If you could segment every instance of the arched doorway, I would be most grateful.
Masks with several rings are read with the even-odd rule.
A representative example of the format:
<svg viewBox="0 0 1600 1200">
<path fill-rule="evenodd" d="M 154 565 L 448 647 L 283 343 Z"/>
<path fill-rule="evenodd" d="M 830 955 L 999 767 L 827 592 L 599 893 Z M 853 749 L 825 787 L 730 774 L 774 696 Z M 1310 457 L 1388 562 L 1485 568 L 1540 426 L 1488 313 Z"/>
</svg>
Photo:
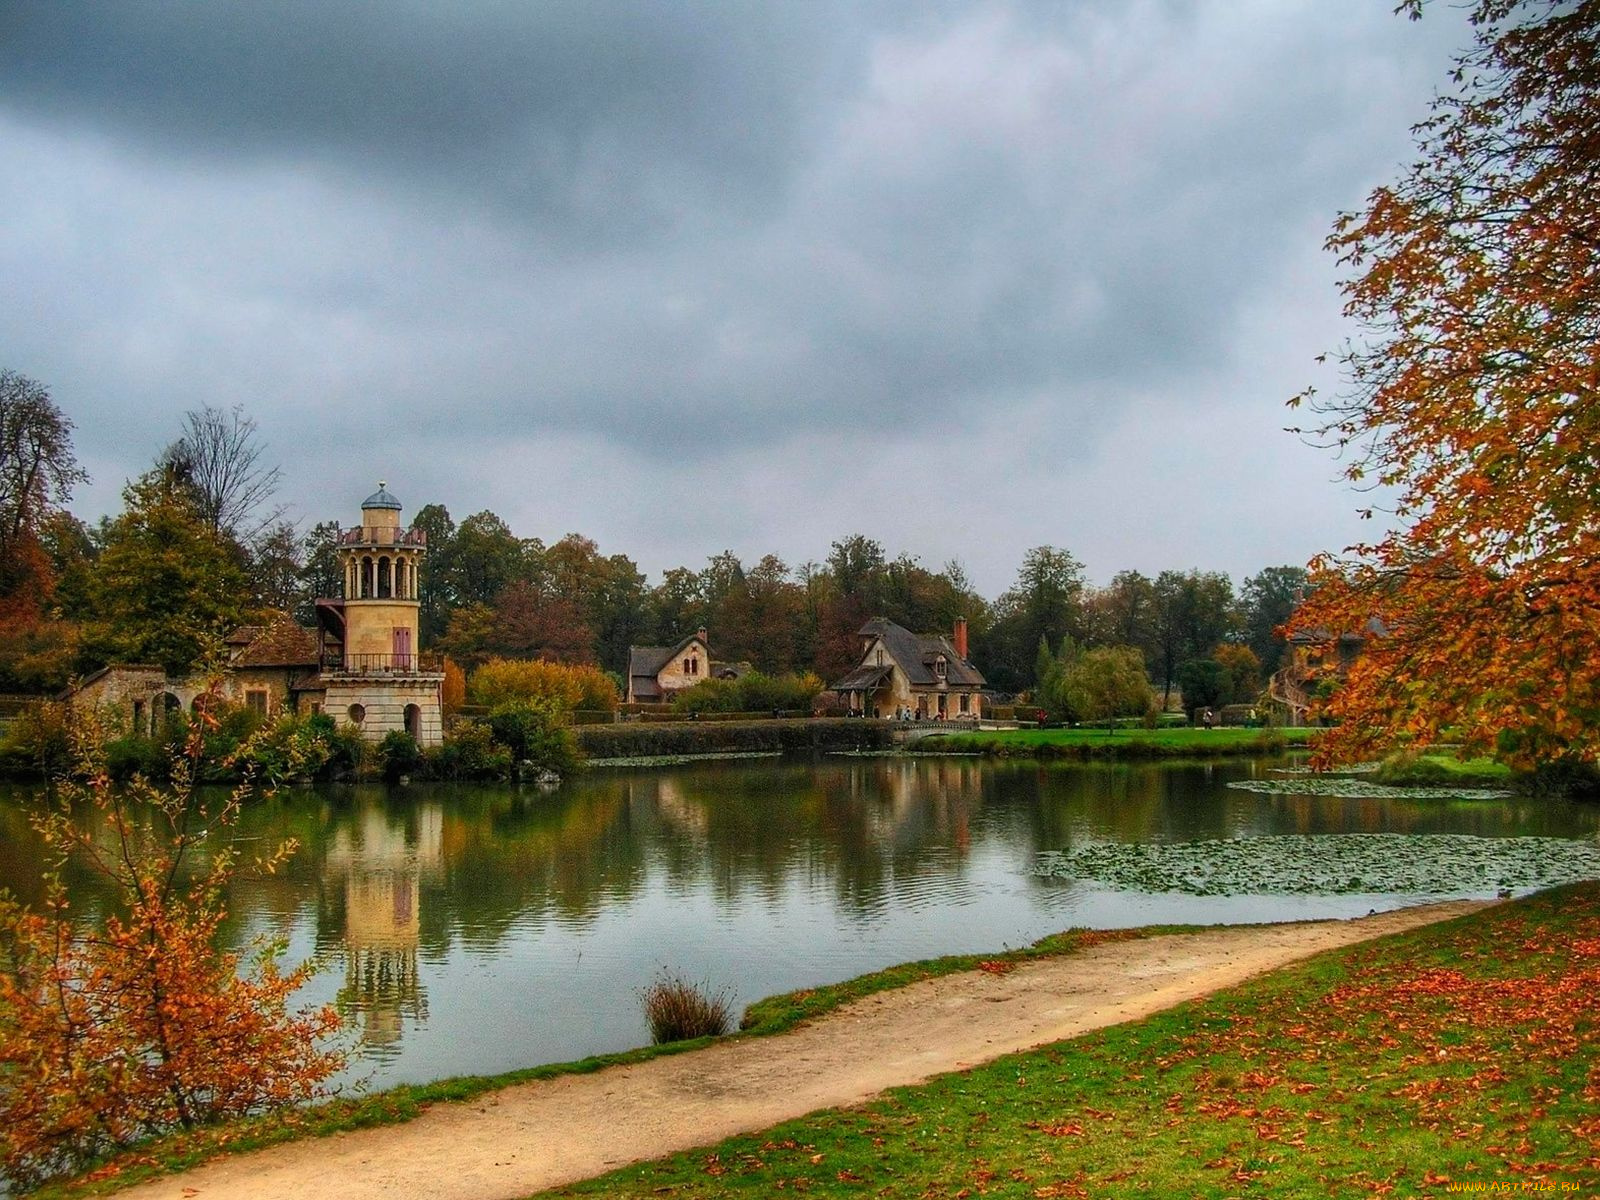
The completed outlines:
<svg viewBox="0 0 1600 1200">
<path fill-rule="evenodd" d="M 420 743 L 421 733 L 421 711 L 419 706 L 415 704 L 407 704 L 404 710 L 404 724 L 405 730 L 412 738 Z"/>
</svg>

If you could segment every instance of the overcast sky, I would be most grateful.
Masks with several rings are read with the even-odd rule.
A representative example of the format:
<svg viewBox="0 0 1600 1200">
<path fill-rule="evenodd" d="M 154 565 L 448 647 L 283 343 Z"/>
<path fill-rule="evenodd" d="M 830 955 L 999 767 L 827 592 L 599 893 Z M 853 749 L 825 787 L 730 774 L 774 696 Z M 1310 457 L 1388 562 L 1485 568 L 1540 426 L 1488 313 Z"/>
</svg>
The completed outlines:
<svg viewBox="0 0 1600 1200">
<path fill-rule="evenodd" d="M 241 405 L 257 419 L 296 518 L 350 522 L 380 476 L 408 507 L 443 502 L 457 520 L 487 507 L 524 537 L 583 532 L 652 574 L 730 548 L 749 561 L 775 551 L 794 566 L 857 531 L 936 566 L 958 558 L 987 595 L 1004 590 L 1029 546 L 1064 545 L 1103 583 L 1117 570 L 1203 567 L 1242 576 L 1368 535 L 1334 460 L 1284 434 L 1286 398 L 1320 377 L 1312 359 L 1344 338 L 1333 260 L 1320 248 L 1333 219 L 1409 160 L 1410 133 L 1466 36 L 1460 13 L 1436 4 L 1422 23 L 1393 16 L 1391 0 L 1088 0 L 908 3 L 450 0 L 89 2 L 0 0 L 0 364 L 44 382 L 76 425 L 79 456 L 94 478 L 73 506 L 86 519 L 107 512 L 194 407 Z"/>
</svg>

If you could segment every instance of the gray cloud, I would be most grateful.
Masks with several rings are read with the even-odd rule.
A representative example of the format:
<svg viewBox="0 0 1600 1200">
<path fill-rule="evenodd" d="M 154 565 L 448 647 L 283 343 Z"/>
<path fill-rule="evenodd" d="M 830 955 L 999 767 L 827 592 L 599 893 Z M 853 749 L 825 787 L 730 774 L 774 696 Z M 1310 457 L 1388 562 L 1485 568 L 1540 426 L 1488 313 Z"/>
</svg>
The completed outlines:
<svg viewBox="0 0 1600 1200">
<path fill-rule="evenodd" d="M 290 462 L 305 512 L 329 515 L 319 479 L 350 487 L 376 472 L 427 479 L 459 510 L 493 506 L 520 528 L 548 517 L 504 458 L 559 444 L 605 506 L 580 527 L 669 542 L 651 513 L 651 461 L 671 463 L 679 528 L 770 529 L 798 557 L 822 551 L 855 509 L 822 497 L 870 460 L 907 475 L 881 507 L 884 540 L 936 541 L 917 464 L 976 463 L 982 479 L 963 499 L 999 561 L 1042 539 L 1079 545 L 1086 535 L 1029 526 L 1006 495 L 1016 478 L 1075 511 L 1124 449 L 1106 444 L 1182 426 L 1199 404 L 1225 410 L 1229 430 L 1260 429 L 1234 452 L 1282 458 L 1280 403 L 1314 354 L 1340 337 L 1329 269 L 1303 269 L 1335 212 L 1392 171 L 1462 29 L 1448 13 L 1412 26 L 1374 5 L 1250 2 L 843 4 L 57 4 L 43 0 L 0 7 L 1 268 L 20 302 L 0 314 L 5 364 L 47 380 L 78 421 L 86 458 L 133 474 L 197 403 L 244 403 Z M 1229 497 L 1247 490 L 1196 455 L 1164 469 L 1174 491 Z M 790 472 L 781 495 L 812 498 L 810 519 L 750 514 L 763 490 L 745 468 Z M 497 460 L 501 471 L 437 470 L 404 462 L 424 445 L 451 463 Z M 1259 313 L 1315 313 L 1286 333 Z M 113 503 L 115 482 L 101 480 L 93 501 Z"/>
</svg>

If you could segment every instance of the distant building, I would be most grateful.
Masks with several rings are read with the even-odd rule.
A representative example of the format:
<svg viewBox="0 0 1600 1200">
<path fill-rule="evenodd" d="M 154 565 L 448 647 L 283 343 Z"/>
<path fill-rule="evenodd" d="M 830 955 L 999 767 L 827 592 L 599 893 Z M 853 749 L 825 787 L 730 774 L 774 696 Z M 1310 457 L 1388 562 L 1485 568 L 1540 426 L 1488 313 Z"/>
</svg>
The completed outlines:
<svg viewBox="0 0 1600 1200">
<path fill-rule="evenodd" d="M 700 629 L 671 646 L 634 646 L 629 649 L 628 679 L 625 700 L 629 703 L 668 703 L 676 693 L 714 676 L 713 667 L 706 628 Z"/>
<path fill-rule="evenodd" d="M 1390 631 L 1381 619 L 1374 617 L 1369 619 L 1362 632 L 1346 632 L 1334 638 L 1326 629 L 1297 631 L 1288 638 L 1286 663 L 1271 676 L 1268 689 L 1269 698 L 1278 706 L 1288 725 L 1295 726 L 1303 725 L 1325 686 L 1338 684 L 1364 651 L 1369 640 L 1387 638 Z"/>
<path fill-rule="evenodd" d="M 424 747 L 442 740 L 440 692 L 443 668 L 435 656 L 424 656 L 417 648 L 419 605 L 417 594 L 418 567 L 427 547 L 424 531 L 400 528 L 400 503 L 380 484 L 379 490 L 362 504 L 362 525 L 342 531 L 337 551 L 344 571 L 344 597 L 317 600 L 318 627 L 306 629 L 285 615 L 266 625 L 238 627 L 223 640 L 227 655 L 218 672 L 170 676 L 158 665 L 114 664 L 92 674 L 62 695 L 69 703 L 123 713 L 134 733 L 156 735 L 171 712 L 191 709 L 201 697 L 213 692 L 229 703 L 254 709 L 267 719 L 286 713 L 327 712 L 336 719 L 354 722 L 367 740 L 375 741 L 391 730 L 406 730 Z"/>
<path fill-rule="evenodd" d="M 924 719 L 980 719 L 986 679 L 967 658 L 967 621 L 957 619 L 950 639 L 940 634 L 915 634 L 884 618 L 874 618 L 858 631 L 862 649 L 858 667 L 830 686 L 850 711 L 885 719 L 903 715 Z"/>
</svg>

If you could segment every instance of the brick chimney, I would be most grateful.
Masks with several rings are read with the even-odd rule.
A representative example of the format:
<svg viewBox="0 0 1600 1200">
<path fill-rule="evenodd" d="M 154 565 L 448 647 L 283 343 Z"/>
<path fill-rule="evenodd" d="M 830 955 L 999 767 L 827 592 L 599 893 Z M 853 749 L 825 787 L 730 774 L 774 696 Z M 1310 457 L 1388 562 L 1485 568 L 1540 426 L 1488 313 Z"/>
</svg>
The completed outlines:
<svg viewBox="0 0 1600 1200">
<path fill-rule="evenodd" d="M 952 644 L 958 658 L 964 661 L 968 660 L 968 625 L 965 617 L 957 617 L 954 623 Z"/>
<path fill-rule="evenodd" d="M 697 630 L 697 634 L 700 641 L 709 647 L 708 633 L 706 627 L 702 626 Z"/>
</svg>

